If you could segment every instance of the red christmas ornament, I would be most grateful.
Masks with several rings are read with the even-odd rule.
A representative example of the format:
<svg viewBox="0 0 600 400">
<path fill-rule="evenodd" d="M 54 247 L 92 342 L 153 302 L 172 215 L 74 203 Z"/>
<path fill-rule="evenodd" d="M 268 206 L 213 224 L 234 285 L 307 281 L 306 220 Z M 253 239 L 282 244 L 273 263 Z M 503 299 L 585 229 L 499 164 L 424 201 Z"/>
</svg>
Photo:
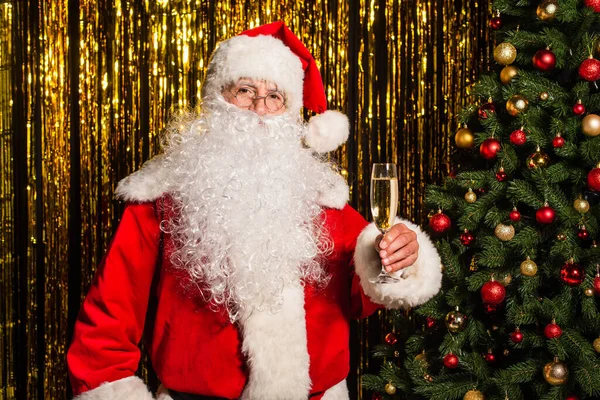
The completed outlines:
<svg viewBox="0 0 600 400">
<path fill-rule="evenodd" d="M 600 60 L 595 59 L 591 56 L 582 62 L 579 68 L 579 74 L 582 79 L 592 82 L 600 79 Z"/>
<path fill-rule="evenodd" d="M 454 369 L 458 367 L 459 363 L 459 359 L 455 354 L 451 353 L 449 353 L 443 357 L 443 363 L 446 367 L 450 369 Z"/>
<path fill-rule="evenodd" d="M 578 234 L 579 239 L 584 240 L 588 240 L 589 238 L 589 233 L 584 225 L 579 229 Z"/>
<path fill-rule="evenodd" d="M 506 180 L 507 179 L 507 175 L 503 167 L 500 167 L 500 168 L 496 174 L 496 177 L 499 182 L 502 182 Z"/>
<path fill-rule="evenodd" d="M 497 152 L 501 149 L 501 142 L 494 138 L 488 138 L 481 144 L 480 148 L 480 152 L 481 156 L 488 160 L 492 160 L 497 156 Z"/>
<path fill-rule="evenodd" d="M 561 268 L 560 273 L 560 277 L 563 282 L 570 286 L 576 286 L 580 285 L 583 281 L 585 277 L 585 272 L 583 267 L 576 263 L 570 260 L 564 264 Z"/>
<path fill-rule="evenodd" d="M 492 277 L 492 280 L 485 283 L 481 290 L 481 295 L 483 302 L 492 305 L 497 305 L 501 303 L 505 298 L 506 294 L 506 290 L 504 286 L 500 282 L 496 281 Z"/>
<path fill-rule="evenodd" d="M 449 217 L 440 211 L 432 217 L 429 221 L 429 225 L 432 230 L 436 233 L 443 233 L 451 228 L 451 221 Z"/>
<path fill-rule="evenodd" d="M 552 51 L 547 48 L 537 51 L 532 60 L 533 66 L 537 69 L 541 71 L 546 72 L 550 71 L 555 68 L 556 62 L 556 56 Z"/>
<path fill-rule="evenodd" d="M 397 338 L 395 334 L 390 332 L 385 337 L 385 341 L 389 346 L 393 345 L 397 343 Z"/>
<path fill-rule="evenodd" d="M 596 275 L 593 281 L 593 288 L 596 295 L 600 295 L 600 274 L 596 274 Z"/>
<path fill-rule="evenodd" d="M 576 104 L 573 107 L 573 111 L 575 115 L 579 116 L 584 114 L 586 110 L 585 106 L 582 104 L 581 100 L 578 100 Z"/>
<path fill-rule="evenodd" d="M 499 30 L 502 26 L 502 21 L 500 17 L 498 16 L 491 18 L 489 23 L 490 27 L 494 30 Z"/>
<path fill-rule="evenodd" d="M 488 101 L 488 102 L 480 106 L 479 110 L 478 111 L 478 115 L 479 119 L 486 119 L 489 117 L 490 113 L 494 113 L 495 111 L 495 106 L 493 102 L 492 101 Z"/>
<path fill-rule="evenodd" d="M 589 189 L 596 192 L 600 191 L 600 168 L 596 167 L 589 172 L 587 176 L 587 184 Z"/>
<path fill-rule="evenodd" d="M 545 205 L 536 211 L 536 219 L 538 223 L 543 224 L 550 224 L 554 221 L 556 214 L 554 210 L 546 203 Z"/>
<path fill-rule="evenodd" d="M 477 192 L 480 194 L 485 194 L 486 192 L 485 188 L 482 187 L 482 188 L 477 189 Z"/>
<path fill-rule="evenodd" d="M 559 134 L 553 138 L 553 142 L 552 143 L 554 148 L 561 148 L 563 147 L 565 143 L 565 139 Z"/>
<path fill-rule="evenodd" d="M 426 325 L 428 329 L 431 329 L 436 326 L 436 322 L 437 323 L 435 319 L 431 317 L 427 317 L 426 320 Z"/>
<path fill-rule="evenodd" d="M 515 328 L 517 329 L 513 332 L 512 332 L 510 337 L 512 342 L 516 344 L 517 344 L 522 342 L 524 337 L 522 332 L 518 329 L 520 328 Z"/>
<path fill-rule="evenodd" d="M 580 400 L 580 399 L 577 395 L 571 394 L 567 396 L 566 395 L 565 400 Z"/>
<path fill-rule="evenodd" d="M 465 228 L 465 231 L 461 234 L 460 239 L 461 243 L 465 246 L 469 246 L 474 242 L 475 238 L 473 234 L 467 230 Z"/>
<path fill-rule="evenodd" d="M 511 143 L 517 146 L 521 146 L 525 144 L 527 140 L 527 138 L 526 134 L 523 129 L 523 128 L 515 130 L 510 134 L 510 139 Z"/>
<path fill-rule="evenodd" d="M 489 350 L 487 354 L 484 357 L 487 362 L 491 364 L 495 363 L 496 359 L 495 356 L 491 350 Z"/>
<path fill-rule="evenodd" d="M 562 334 L 562 330 L 559 325 L 556 324 L 554 320 L 551 323 L 546 326 L 544 330 L 544 334 L 548 339 L 559 338 Z"/>
<path fill-rule="evenodd" d="M 510 221 L 517 222 L 521 220 L 521 213 L 514 207 L 512 211 L 509 214 Z"/>
<path fill-rule="evenodd" d="M 372 394 L 372 400 L 383 400 L 383 396 L 379 393 L 376 392 Z"/>
<path fill-rule="evenodd" d="M 497 311 L 498 307 L 498 305 L 496 305 L 484 303 L 484 311 L 488 314 L 493 314 Z"/>
<path fill-rule="evenodd" d="M 584 0 L 584 2 L 585 6 L 586 6 L 593 9 L 595 12 L 600 13 L 600 0 Z"/>
</svg>

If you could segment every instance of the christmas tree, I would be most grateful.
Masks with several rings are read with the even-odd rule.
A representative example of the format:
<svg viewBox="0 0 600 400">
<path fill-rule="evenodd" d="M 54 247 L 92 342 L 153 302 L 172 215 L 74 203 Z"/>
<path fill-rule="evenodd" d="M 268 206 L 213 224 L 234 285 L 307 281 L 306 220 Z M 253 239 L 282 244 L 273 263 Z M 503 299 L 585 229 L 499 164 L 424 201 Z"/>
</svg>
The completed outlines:
<svg viewBox="0 0 600 400">
<path fill-rule="evenodd" d="M 373 391 L 372 399 L 600 399 L 600 247 L 600 119 L 600 0 L 494 0 L 490 25 L 497 45 L 493 55 L 498 67 L 474 84 L 474 104 L 465 108 L 459 117 L 460 128 L 454 137 L 456 170 L 441 185 L 427 187 L 426 203 L 433 210 L 428 224 L 443 262 L 444 278 L 441 293 L 412 313 L 390 312 L 391 326 L 384 343 L 375 347 L 374 356 L 383 359 L 380 374 L 363 376 L 364 387 Z"/>
</svg>

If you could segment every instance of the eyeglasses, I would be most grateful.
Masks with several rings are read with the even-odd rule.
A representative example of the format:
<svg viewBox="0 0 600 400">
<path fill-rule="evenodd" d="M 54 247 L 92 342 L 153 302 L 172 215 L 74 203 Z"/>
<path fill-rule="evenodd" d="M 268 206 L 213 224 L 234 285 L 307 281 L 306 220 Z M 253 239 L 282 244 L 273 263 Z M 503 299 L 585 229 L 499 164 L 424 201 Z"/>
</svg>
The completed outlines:
<svg viewBox="0 0 600 400">
<path fill-rule="evenodd" d="M 234 87 L 232 93 L 237 100 L 239 107 L 249 107 L 254 104 L 255 100 L 263 99 L 265 106 L 269 111 L 274 112 L 280 110 L 285 104 L 285 99 L 282 93 L 276 91 L 270 92 L 265 96 L 257 96 L 256 91 L 252 88 L 243 86 L 236 90 Z"/>
</svg>

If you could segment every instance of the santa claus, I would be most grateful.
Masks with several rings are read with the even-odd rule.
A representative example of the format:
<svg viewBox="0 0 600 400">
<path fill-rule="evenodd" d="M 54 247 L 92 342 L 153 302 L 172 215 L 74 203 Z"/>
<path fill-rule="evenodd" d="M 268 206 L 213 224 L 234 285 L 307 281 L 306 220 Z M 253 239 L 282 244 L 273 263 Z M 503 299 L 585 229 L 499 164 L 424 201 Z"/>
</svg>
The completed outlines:
<svg viewBox="0 0 600 400">
<path fill-rule="evenodd" d="M 147 162 L 142 169 L 120 182 L 116 194 L 128 203 L 121 222 L 82 307 L 67 358 L 71 382 L 77 399 L 153 399 L 153 395 L 135 374 L 140 358 L 139 344 L 142 334 L 161 385 L 156 399 L 332 400 L 349 398 L 345 382 L 349 369 L 349 319 L 366 317 L 380 307 L 397 308 L 420 305 L 438 292 L 441 282 L 440 259 L 430 240 L 415 224 L 399 219 L 378 245 L 379 231 L 348 205 L 348 186 L 319 153 L 331 151 L 347 139 L 349 123 L 343 114 L 326 110 L 326 100 L 320 75 L 311 54 L 286 26 L 279 22 L 252 29 L 221 43 L 213 55 L 203 87 L 201 112 L 181 114 L 169 124 L 162 154 Z M 388 284 L 371 283 L 383 264 L 389 272 L 403 270 L 403 278 Z M 319 113 L 306 124 L 299 115 L 302 106 Z"/>
</svg>

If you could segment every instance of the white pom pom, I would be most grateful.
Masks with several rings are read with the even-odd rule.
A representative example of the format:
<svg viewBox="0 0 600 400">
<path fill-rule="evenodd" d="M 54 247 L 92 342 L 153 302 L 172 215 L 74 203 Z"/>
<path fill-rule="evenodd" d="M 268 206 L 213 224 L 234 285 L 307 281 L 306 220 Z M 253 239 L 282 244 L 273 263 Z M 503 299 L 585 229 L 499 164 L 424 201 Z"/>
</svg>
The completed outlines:
<svg viewBox="0 0 600 400">
<path fill-rule="evenodd" d="M 305 143 L 319 153 L 324 153 L 332 151 L 336 149 L 347 140 L 349 133 L 349 122 L 347 116 L 337 111 L 328 110 L 321 114 L 314 116 L 309 121 Z"/>
</svg>

